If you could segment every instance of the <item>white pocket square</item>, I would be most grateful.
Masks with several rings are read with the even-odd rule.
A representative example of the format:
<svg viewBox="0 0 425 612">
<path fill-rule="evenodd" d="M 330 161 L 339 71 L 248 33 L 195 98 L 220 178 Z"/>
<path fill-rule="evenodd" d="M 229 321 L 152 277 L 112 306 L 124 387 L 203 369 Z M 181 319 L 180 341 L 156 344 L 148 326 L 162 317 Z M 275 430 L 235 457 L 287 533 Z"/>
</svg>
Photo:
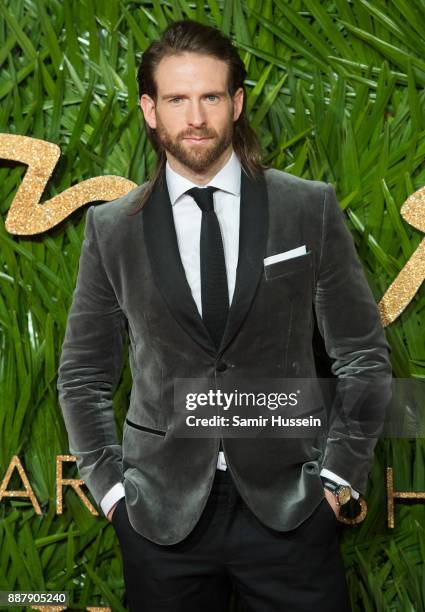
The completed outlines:
<svg viewBox="0 0 425 612">
<path fill-rule="evenodd" d="M 285 260 L 296 257 L 301 255 L 306 254 L 306 245 L 302 245 L 293 249 L 280 253 L 264 258 L 264 265 L 266 266 L 280 261 Z"/>
</svg>

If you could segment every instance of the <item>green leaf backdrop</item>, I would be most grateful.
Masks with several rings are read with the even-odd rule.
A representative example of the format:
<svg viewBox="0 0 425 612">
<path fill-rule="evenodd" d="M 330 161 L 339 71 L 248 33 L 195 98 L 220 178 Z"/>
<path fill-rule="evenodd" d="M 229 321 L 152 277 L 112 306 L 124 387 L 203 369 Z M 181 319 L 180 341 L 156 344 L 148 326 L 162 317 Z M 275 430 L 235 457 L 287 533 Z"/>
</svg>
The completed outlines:
<svg viewBox="0 0 425 612">
<path fill-rule="evenodd" d="M 425 183 L 425 127 L 424 116 L 425 50 L 425 4 L 423 0 L 324 0 L 210 0 L 206 2 L 122 0 L 3 0 L 0 5 L 0 132 L 27 135 L 59 144 L 62 156 L 43 196 L 43 201 L 86 178 L 115 173 L 139 184 L 146 180 L 155 159 L 143 128 L 135 75 L 141 53 L 170 21 L 188 17 L 214 25 L 232 37 L 246 66 L 249 116 L 263 144 L 267 164 L 300 176 L 334 183 L 377 302 L 423 238 L 400 218 L 399 209 L 406 198 Z M 114 530 L 104 518 L 92 516 L 69 487 L 65 490 L 63 515 L 56 515 L 55 456 L 68 452 L 67 437 L 57 400 L 56 381 L 59 354 L 76 276 L 83 232 L 85 208 L 43 235 L 23 238 L 7 234 L 3 223 L 26 169 L 23 165 L 2 160 L 0 174 L 0 480 L 14 454 L 19 454 L 44 513 L 38 517 L 28 500 L 4 498 L 0 505 L 0 590 L 69 590 L 73 602 L 68 609 L 81 610 L 90 605 L 108 605 L 117 612 L 125 609 L 121 556 Z M 367 519 L 358 526 L 341 528 L 341 540 L 353 610 L 425 611 L 425 505 L 397 504 L 395 530 L 386 528 L 384 466 L 393 466 L 397 490 L 424 490 L 424 441 L 403 439 L 379 441 L 369 486 Z M 425 294 L 423 287 L 398 320 L 387 328 L 395 376 L 423 378 L 425 371 L 424 316 Z M 127 362 L 114 399 L 119 434 L 126 409 L 131 381 Z M 16 475 L 11 484 L 22 488 Z M 74 465 L 69 474 L 77 477 Z"/>
</svg>

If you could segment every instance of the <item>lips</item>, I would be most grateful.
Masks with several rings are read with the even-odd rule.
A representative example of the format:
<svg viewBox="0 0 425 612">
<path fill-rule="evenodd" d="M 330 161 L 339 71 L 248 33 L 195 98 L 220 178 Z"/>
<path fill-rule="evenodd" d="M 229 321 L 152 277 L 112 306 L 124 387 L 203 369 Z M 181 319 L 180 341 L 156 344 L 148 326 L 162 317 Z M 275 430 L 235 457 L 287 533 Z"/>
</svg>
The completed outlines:
<svg viewBox="0 0 425 612">
<path fill-rule="evenodd" d="M 188 140 L 192 142 L 202 142 L 206 140 L 210 139 L 210 137 L 204 137 L 200 138 L 194 137 L 186 137 L 185 140 Z"/>
</svg>

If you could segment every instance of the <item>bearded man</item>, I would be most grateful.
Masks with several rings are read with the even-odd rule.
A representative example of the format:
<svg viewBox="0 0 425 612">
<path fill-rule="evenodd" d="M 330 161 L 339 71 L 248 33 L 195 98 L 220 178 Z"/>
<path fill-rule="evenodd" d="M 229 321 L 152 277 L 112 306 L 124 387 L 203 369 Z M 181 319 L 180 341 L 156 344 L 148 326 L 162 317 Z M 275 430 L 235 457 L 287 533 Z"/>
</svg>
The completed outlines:
<svg viewBox="0 0 425 612">
<path fill-rule="evenodd" d="M 158 156 L 152 178 L 115 201 L 89 206 L 76 286 L 68 319 L 59 370 L 58 389 L 72 453 L 89 490 L 115 528 L 121 546 L 127 602 L 131 611 L 225 612 L 233 587 L 247 608 L 256 612 L 348 611 L 350 607 L 336 529 L 340 504 L 365 492 L 376 436 L 362 435 L 359 414 L 378 423 L 389 396 L 391 372 L 389 350 L 374 301 L 331 183 L 304 179 L 264 166 L 258 141 L 246 118 L 245 68 L 230 40 L 216 29 L 190 20 L 173 22 L 143 54 L 138 75 L 141 108 L 149 138 Z M 337 384 L 326 436 L 270 436 L 182 435 L 173 393 L 179 380 L 211 380 L 214 393 L 223 387 L 234 389 L 240 380 L 248 380 L 257 392 L 265 392 L 264 380 L 317 380 L 313 337 L 316 327 L 325 346 Z M 118 441 L 111 396 L 122 369 L 124 345 L 128 337 L 132 382 L 131 396 L 122 441 Z M 313 395 L 308 410 L 319 408 Z M 225 414 L 219 405 L 214 407 L 217 417 Z"/>
</svg>

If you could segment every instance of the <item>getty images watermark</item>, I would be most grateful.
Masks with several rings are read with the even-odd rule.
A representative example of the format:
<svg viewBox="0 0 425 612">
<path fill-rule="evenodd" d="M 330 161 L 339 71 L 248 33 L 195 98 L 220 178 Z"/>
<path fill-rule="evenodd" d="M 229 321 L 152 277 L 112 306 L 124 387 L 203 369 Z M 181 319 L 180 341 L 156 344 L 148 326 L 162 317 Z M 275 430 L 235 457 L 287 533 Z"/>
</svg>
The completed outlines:
<svg viewBox="0 0 425 612">
<path fill-rule="evenodd" d="M 323 402 L 316 402 L 319 396 L 317 388 L 312 388 L 311 382 L 298 379 L 274 380 L 267 379 L 243 380 L 232 379 L 233 387 L 223 384 L 218 385 L 216 380 L 202 379 L 177 379 L 174 385 L 174 435 L 178 437 L 256 437 L 260 436 L 273 437 L 289 436 L 302 437 L 316 437 L 326 424 L 326 416 L 323 410 Z"/>
<path fill-rule="evenodd" d="M 191 411 L 206 407 L 210 409 L 221 408 L 224 412 L 236 407 L 243 408 L 251 407 L 266 408 L 271 411 L 284 407 L 297 406 L 300 390 L 291 393 L 277 392 L 266 393 L 262 392 L 241 392 L 236 389 L 231 392 L 209 389 L 209 392 L 186 392 L 186 410 Z M 185 423 L 189 427 L 259 427 L 263 428 L 268 425 L 282 427 L 321 427 L 322 419 L 311 415 L 307 417 L 286 417 L 280 414 L 269 416 L 260 415 L 251 417 L 234 414 L 228 416 L 217 414 L 210 416 L 198 416 L 191 414 L 186 417 Z"/>
<path fill-rule="evenodd" d="M 357 377 L 354 382 L 352 376 L 345 379 L 303 378 L 283 379 L 241 379 L 228 376 L 227 378 L 197 379 L 182 378 L 174 380 L 173 433 L 174 437 L 276 437 L 315 438 L 322 436 L 363 438 L 368 437 L 374 438 L 382 435 L 390 394 L 387 381 Z M 396 422 L 391 415 L 391 424 Z"/>
</svg>

